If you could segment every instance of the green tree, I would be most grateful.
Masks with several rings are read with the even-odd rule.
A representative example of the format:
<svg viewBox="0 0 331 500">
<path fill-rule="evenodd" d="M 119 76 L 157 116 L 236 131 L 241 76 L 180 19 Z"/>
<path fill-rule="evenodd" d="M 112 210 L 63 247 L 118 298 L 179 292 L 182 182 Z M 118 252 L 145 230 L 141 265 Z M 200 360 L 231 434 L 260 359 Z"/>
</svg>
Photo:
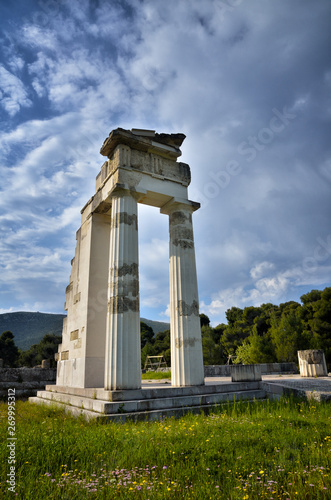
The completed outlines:
<svg viewBox="0 0 331 500">
<path fill-rule="evenodd" d="M 209 326 L 203 326 L 201 330 L 202 336 L 202 341 L 203 359 L 204 365 L 217 365 L 224 364 L 225 360 L 223 352 L 222 346 L 219 342 L 215 342 L 214 329 Z"/>
<path fill-rule="evenodd" d="M 245 308 L 245 310 L 236 307 L 226 310 L 226 316 L 228 321 L 228 325 L 224 330 L 222 335 L 221 342 L 224 348 L 225 355 L 234 355 L 238 347 L 242 345 L 245 339 L 252 333 L 253 324 L 257 313 L 254 307 Z"/>
<path fill-rule="evenodd" d="M 142 348 L 148 343 L 153 344 L 154 342 L 154 332 L 152 328 L 145 323 L 144 322 L 140 322 L 141 334 L 141 348 Z"/>
<path fill-rule="evenodd" d="M 215 343 L 221 343 L 222 336 L 224 332 L 227 327 L 227 325 L 223 323 L 222 323 L 213 328 L 213 336 Z"/>
<path fill-rule="evenodd" d="M 237 307 L 232 307 L 232 308 L 227 310 L 225 314 L 226 314 L 226 318 L 230 327 L 233 326 L 236 322 L 241 321 L 243 313 L 243 310 Z"/>
<path fill-rule="evenodd" d="M 31 346 L 29 350 L 21 352 L 19 360 L 19 364 L 22 366 L 34 367 L 32 366 L 40 365 L 43 359 L 50 359 L 50 367 L 55 367 L 56 363 L 54 357 L 58 350 L 58 346 L 61 342 L 62 338 L 63 337 L 52 334 L 46 334 L 42 339 L 39 344 L 35 344 Z"/>
<path fill-rule="evenodd" d="M 165 358 L 168 366 L 170 366 L 171 362 L 170 340 L 170 330 L 168 329 L 163 332 L 159 332 L 156 334 L 155 341 L 153 345 L 155 352 L 154 356 L 155 355 L 163 355 Z"/>
<path fill-rule="evenodd" d="M 150 356 L 157 355 L 157 354 L 154 347 L 152 343 L 147 342 L 144 346 L 141 351 L 141 368 L 144 368 L 147 356 Z"/>
<path fill-rule="evenodd" d="M 268 331 L 271 325 L 271 317 L 275 314 L 275 310 L 279 307 L 269 303 L 266 304 L 262 304 L 259 308 L 259 313 L 254 319 L 254 327 L 253 331 L 257 333 L 258 335 L 263 336 L 268 333 Z"/>
<path fill-rule="evenodd" d="M 253 363 L 251 353 L 251 346 L 247 339 L 246 338 L 242 344 L 242 345 L 238 346 L 237 350 L 236 351 L 236 355 L 234 358 L 234 363 L 239 364 L 245 364 L 245 365 Z"/>
<path fill-rule="evenodd" d="M 315 302 L 319 301 L 321 298 L 322 292 L 314 289 L 307 293 L 301 296 L 300 299 L 303 304 L 303 305 L 307 306 L 312 304 Z"/>
<path fill-rule="evenodd" d="M 4 360 L 4 365 L 8 367 L 16 367 L 19 356 L 19 350 L 14 341 L 14 337 L 13 333 L 9 331 L 6 331 L 1 334 L 0 339 L 0 358 Z"/>
<path fill-rule="evenodd" d="M 300 305 L 296 303 L 295 304 L 289 303 L 287 307 L 284 306 L 280 319 L 274 317 L 272 320 L 272 325 L 270 331 L 272 341 L 275 351 L 277 362 L 297 362 L 297 351 L 309 348 L 309 340 L 304 332 L 304 324 L 301 318 L 300 309 Z"/>
<path fill-rule="evenodd" d="M 323 290 L 320 295 L 320 299 L 315 301 L 312 305 L 313 311 L 313 318 L 309 322 L 313 334 L 314 348 L 323 349 L 325 355 L 327 364 L 331 365 L 331 286 Z"/>
<path fill-rule="evenodd" d="M 202 313 L 199 315 L 200 319 L 200 323 L 201 327 L 205 326 L 209 326 L 210 324 L 210 320 L 208 316 Z"/>
<path fill-rule="evenodd" d="M 238 347 L 236 352 L 235 363 L 249 364 L 270 363 L 275 360 L 272 342 L 269 335 L 260 336 L 255 332 L 247 338 L 242 345 Z"/>
</svg>

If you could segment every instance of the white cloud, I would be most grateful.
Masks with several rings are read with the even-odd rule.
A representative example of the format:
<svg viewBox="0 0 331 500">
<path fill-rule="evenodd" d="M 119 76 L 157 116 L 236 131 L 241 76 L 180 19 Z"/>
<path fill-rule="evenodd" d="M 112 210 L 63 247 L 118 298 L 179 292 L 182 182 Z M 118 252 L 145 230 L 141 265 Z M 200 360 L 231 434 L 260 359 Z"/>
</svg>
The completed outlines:
<svg viewBox="0 0 331 500">
<path fill-rule="evenodd" d="M 250 270 L 250 274 L 253 279 L 255 280 L 261 278 L 266 275 L 270 274 L 270 272 L 275 268 L 274 264 L 270 262 L 265 261 L 257 264 Z"/>
<path fill-rule="evenodd" d="M 31 24 L 25 24 L 22 28 L 21 32 L 22 42 L 28 46 L 34 48 L 41 48 L 51 50 L 55 52 L 58 46 L 57 41 L 57 37 L 56 32 L 51 30 L 51 29 Z"/>
<path fill-rule="evenodd" d="M 0 102 L 2 106 L 7 112 L 11 117 L 18 113 L 22 107 L 29 107 L 32 105 L 32 101 L 29 99 L 28 94 L 22 81 L 16 76 L 12 73 L 5 69 L 4 65 L 0 65 L 0 88 L 2 92 L 2 97 Z"/>
<path fill-rule="evenodd" d="M 288 279 L 282 273 L 271 278 L 265 278 L 257 280 L 252 286 L 232 288 L 225 289 L 220 291 L 213 296 L 212 300 L 209 305 L 202 301 L 200 307 L 201 311 L 210 316 L 213 324 L 224 322 L 226 310 L 234 306 L 242 308 L 249 306 L 259 306 L 264 303 L 279 303 L 289 287 L 290 283 Z"/>
<path fill-rule="evenodd" d="M 10 274 L 13 304 L 17 302 L 17 289 L 22 304 L 36 304 L 42 309 L 42 280 L 38 273 L 33 279 L 33 266 L 39 264 L 51 287 L 54 274 L 51 265 L 59 271 L 64 289 L 66 281 L 61 271 L 70 260 L 81 207 L 94 192 L 94 179 L 103 161 L 98 152 L 103 140 L 114 127 L 154 128 L 160 132 L 183 132 L 188 136 L 183 145 L 183 161 L 191 164 L 192 180 L 188 196 L 203 201 L 203 208 L 194 215 L 197 262 L 202 303 L 217 322 L 228 306 L 282 300 L 305 284 L 328 284 L 330 263 L 314 258 L 317 238 L 330 234 L 330 75 L 329 48 L 331 41 L 328 19 L 331 11 L 329 1 L 320 0 L 312 10 L 308 2 L 288 4 L 281 2 L 229 2 L 193 0 L 189 3 L 172 0 L 109 2 L 73 2 L 40 4 L 22 23 L 14 8 L 10 44 L 6 43 L 0 74 L 2 85 L 1 106 L 16 124 L 8 123 L 0 134 L 1 211 L 7 246 L 2 258 L 11 263 L 10 250 L 14 249 L 21 255 L 16 280 L 13 266 Z M 141 282 L 142 304 L 163 312 L 168 302 L 168 237 L 167 218 L 148 208 L 139 215 L 148 222 L 139 226 L 141 257 Z M 274 108 L 281 111 L 285 107 L 297 116 L 269 142 L 265 129 L 270 128 Z M 240 144 L 260 137 L 267 140 L 254 146 L 255 158 L 250 161 L 238 151 Z M 238 163 L 238 173 L 229 175 L 223 186 L 214 178 L 234 161 Z M 26 267 L 31 280 L 23 293 L 20 277 Z M 308 258 L 316 260 L 315 267 L 307 268 Z M 37 260 L 30 258 L 28 241 Z M 62 290 L 55 301 L 62 306 Z M 24 108 L 24 121 L 19 113 Z"/>
</svg>

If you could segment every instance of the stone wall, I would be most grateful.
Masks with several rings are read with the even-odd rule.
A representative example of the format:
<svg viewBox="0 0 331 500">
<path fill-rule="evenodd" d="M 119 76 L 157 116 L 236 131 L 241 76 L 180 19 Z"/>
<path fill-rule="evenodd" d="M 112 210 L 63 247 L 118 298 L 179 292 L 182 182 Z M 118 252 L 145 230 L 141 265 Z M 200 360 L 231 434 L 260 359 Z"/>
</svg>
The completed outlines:
<svg viewBox="0 0 331 500">
<path fill-rule="evenodd" d="M 32 368 L 24 367 L 18 368 L 0 368 L 0 396 L 1 400 L 7 400 L 8 388 L 15 389 L 15 394 L 17 399 L 27 398 L 31 396 L 36 396 L 38 390 L 43 390 L 46 385 L 55 384 L 56 378 L 56 369 L 48 368 L 48 369 L 37 367 Z"/>
<path fill-rule="evenodd" d="M 295 363 L 266 363 L 257 365 L 261 368 L 261 375 L 284 373 L 298 373 L 297 367 Z M 204 367 L 204 373 L 205 377 L 217 377 L 232 376 L 232 370 L 234 365 L 209 365 Z"/>
</svg>

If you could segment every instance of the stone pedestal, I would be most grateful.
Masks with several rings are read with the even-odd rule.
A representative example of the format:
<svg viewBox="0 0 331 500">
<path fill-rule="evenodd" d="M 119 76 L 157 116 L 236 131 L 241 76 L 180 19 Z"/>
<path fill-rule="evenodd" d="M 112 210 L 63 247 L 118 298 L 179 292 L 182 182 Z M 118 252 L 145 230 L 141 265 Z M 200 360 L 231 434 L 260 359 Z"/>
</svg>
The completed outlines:
<svg viewBox="0 0 331 500">
<path fill-rule="evenodd" d="M 237 382 L 260 381 L 262 380 L 261 369 L 261 365 L 231 365 L 231 378 L 232 382 Z"/>
<path fill-rule="evenodd" d="M 108 390 L 137 389 L 141 387 L 140 323 L 139 302 L 138 249 L 137 202 L 128 191 L 120 190 L 112 195 L 112 213 L 110 237 L 109 289 L 106 340 L 105 377 L 104 387 Z"/>
<path fill-rule="evenodd" d="M 326 365 L 325 356 L 323 350 L 305 350 L 301 351 L 298 351 L 298 358 L 299 362 L 300 374 L 303 377 L 323 377 L 328 376 L 327 366 Z"/>
<path fill-rule="evenodd" d="M 172 385 L 180 387 L 204 384 L 204 373 L 202 349 L 198 291 L 192 221 L 192 212 L 197 208 L 195 204 L 172 201 L 161 209 L 162 213 L 169 213 L 169 223 L 170 243 L 169 247 L 170 259 L 170 315 L 171 321 L 170 325 L 171 337 L 171 359 Z"/>
</svg>

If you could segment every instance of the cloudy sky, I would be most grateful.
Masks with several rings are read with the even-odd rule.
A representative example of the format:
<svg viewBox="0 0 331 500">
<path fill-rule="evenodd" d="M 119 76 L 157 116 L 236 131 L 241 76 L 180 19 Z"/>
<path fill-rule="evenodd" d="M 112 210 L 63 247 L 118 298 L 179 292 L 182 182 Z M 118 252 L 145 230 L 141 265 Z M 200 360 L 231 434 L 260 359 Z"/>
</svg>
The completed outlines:
<svg viewBox="0 0 331 500">
<path fill-rule="evenodd" d="M 189 198 L 201 202 L 201 209 L 194 214 L 194 225 L 201 312 L 207 314 L 215 325 L 224 320 L 226 308 L 296 300 L 313 288 L 322 289 L 331 283 L 331 0 L 110 0 L 0 0 L 0 159 L 1 281 L 0 312 L 21 311 L 62 312 L 75 244 L 75 233 L 80 225 L 80 209 L 94 192 L 95 178 L 104 160 L 98 149 L 113 128 L 146 128 L 162 132 L 186 134 L 181 160 L 190 164 L 192 175 Z M 151 207 L 139 206 L 141 316 L 168 322 L 168 217 Z"/>
</svg>

